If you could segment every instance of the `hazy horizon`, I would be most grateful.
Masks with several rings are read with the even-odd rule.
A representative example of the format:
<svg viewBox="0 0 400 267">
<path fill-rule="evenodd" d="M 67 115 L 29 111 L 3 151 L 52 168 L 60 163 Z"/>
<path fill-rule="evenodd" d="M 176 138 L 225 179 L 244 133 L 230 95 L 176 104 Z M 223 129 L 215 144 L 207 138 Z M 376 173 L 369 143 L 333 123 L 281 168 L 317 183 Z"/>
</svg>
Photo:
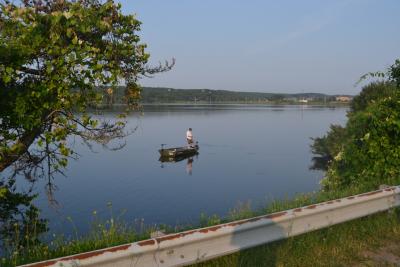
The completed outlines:
<svg viewBox="0 0 400 267">
<path fill-rule="evenodd" d="M 139 81 L 143 86 L 241 91 L 288 93 L 312 92 L 328 94 L 358 94 L 361 85 L 354 87 L 360 76 L 368 72 L 384 70 L 392 64 L 399 57 L 400 37 L 398 33 L 400 1 L 392 0 L 352 0 L 322 1 L 313 0 L 297 1 L 272 1 L 256 0 L 252 1 L 228 0 L 211 1 L 177 0 L 139 0 L 135 1 L 121 0 L 124 13 L 135 13 L 142 23 L 141 40 L 149 46 L 147 50 L 151 55 L 150 63 L 154 64 L 167 59 L 176 58 L 176 66 L 170 72 L 161 74 L 151 79 L 146 78 Z"/>
<path fill-rule="evenodd" d="M 336 95 L 348 95 L 353 96 L 356 94 L 344 93 L 332 93 L 334 94 L 321 92 L 307 91 L 296 91 L 285 93 L 287 92 L 267 91 L 246 91 L 238 89 L 239 90 L 224 89 L 204 88 L 182 88 L 163 86 L 153 86 L 149 85 L 149 86 L 142 85 L 142 88 L 159 88 L 164 89 L 185 90 L 202 90 L 223 91 L 241 92 L 252 93 L 258 93 L 285 94 L 315 94 Z"/>
</svg>

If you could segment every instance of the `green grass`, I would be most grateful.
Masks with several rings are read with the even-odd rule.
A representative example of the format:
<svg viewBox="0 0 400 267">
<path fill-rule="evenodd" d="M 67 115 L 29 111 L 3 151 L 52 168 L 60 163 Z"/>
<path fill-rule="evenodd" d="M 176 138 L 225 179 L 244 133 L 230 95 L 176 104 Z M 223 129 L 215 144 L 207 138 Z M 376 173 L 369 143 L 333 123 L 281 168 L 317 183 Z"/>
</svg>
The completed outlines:
<svg viewBox="0 0 400 267">
<path fill-rule="evenodd" d="M 216 266 L 349 266 L 370 261 L 363 256 L 363 252 L 370 251 L 376 251 L 378 247 L 383 246 L 391 242 L 400 244 L 400 234 L 399 209 L 389 212 L 385 212 L 337 225 L 331 227 L 273 243 L 256 247 L 233 254 L 195 265 L 195 267 Z M 384 262 L 374 262 L 371 266 L 383 266 Z"/>
<path fill-rule="evenodd" d="M 390 236 L 399 237 L 400 227 L 397 218 L 397 212 L 386 213 L 381 214 L 361 219 L 282 241 L 248 250 L 201 264 L 201 266 L 269 266 L 273 265 L 292 266 L 311 266 L 309 262 L 319 266 L 335 265 L 336 261 L 340 262 L 357 261 L 357 256 L 359 252 L 367 247 L 378 245 L 379 241 L 385 240 Z M 365 191 L 365 189 L 353 188 L 339 192 L 319 192 L 299 195 L 292 199 L 274 201 L 264 207 L 253 210 L 248 203 L 244 203 L 231 210 L 225 218 L 213 215 L 200 214 L 199 225 L 188 225 L 173 227 L 162 225 L 147 227 L 141 223 L 139 227 L 134 224 L 130 225 L 124 222 L 120 217 L 114 217 L 111 211 L 111 218 L 106 221 L 100 221 L 94 211 L 94 217 L 91 230 L 86 236 L 80 236 L 76 233 L 73 237 L 54 236 L 49 243 L 28 245 L 14 244 L 8 250 L 10 255 L 0 260 L 1 266 L 12 266 L 65 256 L 141 240 L 149 238 L 151 231 L 161 229 L 168 233 L 177 232 L 200 227 L 210 226 L 235 220 L 243 219 L 311 204 L 355 194 Z M 135 231 L 139 228 L 139 234 Z"/>
<path fill-rule="evenodd" d="M 62 235 L 53 235 L 51 239 L 48 243 L 41 243 L 31 244 L 28 242 L 14 243 L 8 244 L 8 255 L 0 259 L 0 266 L 13 266 L 35 262 L 94 250 L 114 246 L 133 242 L 145 239 L 150 238 L 150 233 L 154 228 L 144 226 L 143 221 L 133 224 L 128 224 L 118 217 L 114 217 L 111 212 L 110 220 L 99 220 L 95 210 L 93 213 L 93 219 L 91 223 L 91 228 L 88 234 L 83 236 L 79 236 L 76 229 L 74 236 L 66 237 Z M 28 235 L 31 233 L 25 233 L 27 240 L 33 239 Z M 68 219 L 73 226 L 73 221 L 69 217 Z"/>
</svg>

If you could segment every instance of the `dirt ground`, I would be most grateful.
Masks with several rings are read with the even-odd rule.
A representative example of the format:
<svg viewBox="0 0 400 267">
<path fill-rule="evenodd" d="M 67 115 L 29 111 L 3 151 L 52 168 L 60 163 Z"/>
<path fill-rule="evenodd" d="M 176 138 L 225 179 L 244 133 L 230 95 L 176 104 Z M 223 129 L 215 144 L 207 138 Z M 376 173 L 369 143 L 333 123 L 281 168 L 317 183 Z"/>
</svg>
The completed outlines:
<svg viewBox="0 0 400 267">
<path fill-rule="evenodd" d="M 400 266 L 400 242 L 391 241 L 386 244 L 373 250 L 364 251 L 361 256 L 364 260 L 354 265 L 355 267 L 368 266 Z"/>
</svg>

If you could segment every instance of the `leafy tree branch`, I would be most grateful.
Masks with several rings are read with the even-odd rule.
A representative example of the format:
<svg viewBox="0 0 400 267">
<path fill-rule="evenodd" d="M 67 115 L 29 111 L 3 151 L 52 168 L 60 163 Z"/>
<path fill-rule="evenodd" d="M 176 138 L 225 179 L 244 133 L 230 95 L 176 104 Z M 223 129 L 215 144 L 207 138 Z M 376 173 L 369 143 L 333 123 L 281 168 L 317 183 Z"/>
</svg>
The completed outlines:
<svg viewBox="0 0 400 267">
<path fill-rule="evenodd" d="M 128 133 L 125 129 L 125 117 L 121 116 L 113 122 L 89 115 L 88 108 L 101 102 L 103 96 L 95 89 L 99 87 L 114 88 L 122 82 L 126 85 L 124 101 L 127 105 L 127 111 L 137 107 L 140 96 L 140 87 L 137 81 L 142 77 L 170 70 L 175 65 L 175 60 L 153 67 L 148 66 L 149 54 L 145 51 L 146 45 L 140 42 L 139 34 L 141 22 L 136 19 L 134 15 L 124 15 L 121 11 L 121 5 L 109 0 L 105 1 L 95 0 L 59 0 L 55 1 L 45 0 L 24 0 L 18 5 L 8 0 L 0 0 L 0 172 L 12 166 L 19 171 L 29 169 L 33 171 L 46 160 L 51 163 L 49 173 L 60 170 L 67 165 L 68 160 L 74 153 L 67 143 L 68 136 L 77 136 L 83 139 L 85 143 L 98 142 L 105 145 L 113 140 L 122 138 Z"/>
</svg>

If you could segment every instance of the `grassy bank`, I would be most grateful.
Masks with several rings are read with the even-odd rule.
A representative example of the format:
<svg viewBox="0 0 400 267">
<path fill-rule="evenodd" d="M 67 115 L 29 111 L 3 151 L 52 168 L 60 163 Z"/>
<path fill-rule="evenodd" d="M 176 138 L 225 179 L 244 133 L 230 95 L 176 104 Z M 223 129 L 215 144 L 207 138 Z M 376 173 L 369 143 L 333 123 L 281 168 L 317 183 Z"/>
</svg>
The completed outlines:
<svg viewBox="0 0 400 267">
<path fill-rule="evenodd" d="M 193 266 L 199 267 L 206 266 L 352 266 L 356 265 L 361 266 L 399 266 L 395 264 L 396 257 L 394 255 L 400 256 L 400 225 L 399 221 L 400 209 L 391 211 L 382 213 L 352 221 L 292 238 L 257 247 L 202 263 Z"/>
<path fill-rule="evenodd" d="M 397 219 L 398 211 L 377 215 L 336 226 L 323 230 L 241 252 L 202 264 L 200 266 L 242 266 L 248 264 L 247 266 L 265 266 L 276 265 L 303 266 L 311 259 L 315 261 L 312 265 L 324 265 L 336 262 L 338 258 L 344 263 L 358 260 L 357 255 L 364 249 L 371 249 L 385 241 L 391 236 L 400 239 L 400 225 Z M 239 205 L 230 211 L 226 217 L 222 218 L 216 215 L 209 216 L 203 213 L 200 217 L 198 225 L 189 225 L 170 227 L 163 225 L 148 227 L 143 225 L 129 224 L 113 217 L 106 221 L 101 221 L 94 217 L 91 230 L 87 235 L 83 236 L 76 235 L 72 237 L 53 236 L 51 241 L 45 244 L 8 244 L 8 257 L 1 258 L 1 266 L 12 266 L 44 260 L 132 242 L 149 238 L 152 231 L 159 230 L 169 233 L 177 232 L 199 227 L 210 226 L 231 221 L 284 210 L 360 193 L 367 190 L 359 188 L 354 188 L 339 192 L 321 192 L 299 195 L 293 199 L 275 201 L 263 207 L 254 210 L 247 204 Z M 20 233 L 27 235 L 27 239 L 31 240 L 28 233 Z"/>
<path fill-rule="evenodd" d="M 84 252 L 132 242 L 149 238 L 152 228 L 143 228 L 138 234 L 137 231 L 138 228 L 136 224 L 128 224 L 115 218 L 104 221 L 98 220 L 95 216 L 90 231 L 87 235 L 79 236 L 77 233 L 73 236 L 53 235 L 47 243 L 30 243 L 29 240 L 32 240 L 31 233 L 19 233 L 24 236 L 28 242 L 15 243 L 11 242 L 6 244 L 6 252 L 9 256 L 4 256 L 0 261 L 0 266 L 13 266 L 41 261 Z"/>
</svg>

